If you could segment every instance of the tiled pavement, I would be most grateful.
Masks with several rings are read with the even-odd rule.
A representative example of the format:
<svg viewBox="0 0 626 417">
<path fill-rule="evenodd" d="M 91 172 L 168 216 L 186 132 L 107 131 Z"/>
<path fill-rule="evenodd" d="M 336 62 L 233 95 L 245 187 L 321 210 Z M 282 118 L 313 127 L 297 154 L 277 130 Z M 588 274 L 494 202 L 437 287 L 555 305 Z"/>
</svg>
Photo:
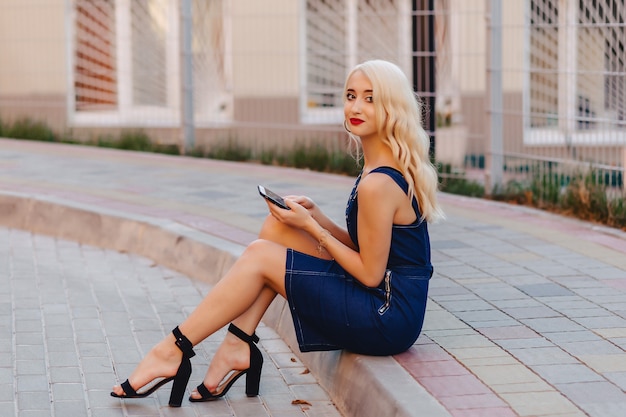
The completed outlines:
<svg viewBox="0 0 626 417">
<path fill-rule="evenodd" d="M 0 416 L 7 417 L 13 415 L 22 417 L 49 416 L 65 417 L 154 416 L 176 415 L 181 416 L 340 416 L 327 394 L 277 334 L 265 325 L 258 329 L 266 356 L 261 397 L 247 399 L 242 386 L 233 389 L 227 400 L 208 404 L 193 404 L 185 401 L 181 410 L 167 409 L 169 390 L 162 388 L 150 399 L 120 401 L 108 396 L 116 377 L 128 375 L 144 353 L 181 321 L 210 287 L 163 267 L 143 257 L 111 251 L 13 229 L 0 229 L 0 295 L 0 326 L 3 336 L 0 346 Z M 193 374 L 190 387 L 199 384 L 211 356 L 223 335 L 223 330 L 200 345 L 192 362 L 197 371 Z M 295 405 L 290 402 L 299 399 L 306 400 L 310 405 Z"/>
<path fill-rule="evenodd" d="M 196 406 L 184 401 L 182 409 L 159 407 L 168 401 L 165 391 L 147 400 L 120 402 L 107 395 L 112 382 L 127 375 L 144 351 L 183 318 L 255 234 L 267 209 L 255 191 L 258 182 L 284 193 L 309 194 L 340 222 L 352 178 L 281 168 L 0 139 L 0 300 L 0 328 L 5 336 L 0 341 L 0 415 L 39 416 L 207 415 L 214 416 L 243 416 L 340 415 L 332 403 L 346 416 L 506 417 L 511 416 L 623 416 L 626 403 L 626 233 L 521 207 L 442 194 L 441 198 L 449 220 L 430 227 L 436 273 L 431 281 L 430 304 L 423 334 L 412 349 L 393 358 L 372 358 L 337 352 L 303 355 L 288 348 L 293 344 L 292 330 L 280 304 L 272 307 L 260 332 L 266 360 L 259 399 L 247 399 L 237 390 L 224 401 Z M 199 346 L 204 354 L 196 356 L 191 384 L 199 382 L 220 334 Z M 293 399 L 304 399 L 312 405 L 291 405 Z"/>
</svg>

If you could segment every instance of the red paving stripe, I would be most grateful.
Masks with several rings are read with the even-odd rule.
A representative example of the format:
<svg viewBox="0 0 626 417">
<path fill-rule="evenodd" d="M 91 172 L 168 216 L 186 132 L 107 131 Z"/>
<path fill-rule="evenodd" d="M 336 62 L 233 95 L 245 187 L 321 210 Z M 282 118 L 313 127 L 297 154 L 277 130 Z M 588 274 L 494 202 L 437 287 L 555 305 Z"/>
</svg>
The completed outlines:
<svg viewBox="0 0 626 417">
<path fill-rule="evenodd" d="M 450 411 L 451 415 L 454 417 L 519 417 L 512 409 L 505 407 L 503 408 L 475 409 L 458 409 Z"/>
<path fill-rule="evenodd" d="M 406 369 L 413 378 L 422 386 L 455 417 L 516 417 L 517 415 L 510 407 L 487 386 L 442 348 L 422 334 L 417 344 L 407 351 L 394 357 L 397 362 Z"/>
<path fill-rule="evenodd" d="M 52 196 L 76 203 L 94 205 L 98 207 L 113 210 L 175 221 L 194 229 L 199 230 L 232 242 L 246 246 L 256 238 L 255 234 L 213 219 L 209 217 L 203 217 L 176 210 L 134 204 L 109 198 L 105 198 L 82 193 L 63 190 L 53 190 L 30 186 L 17 186 L 13 184 L 0 183 L 0 188 L 6 191 L 18 192 L 26 195 L 30 194 Z"/>
<path fill-rule="evenodd" d="M 600 282 L 608 287 L 610 287 L 622 290 L 626 290 L 626 274 L 625 276 L 612 279 L 605 279 L 599 280 Z"/>
<path fill-rule="evenodd" d="M 613 249 L 626 254 L 626 240 L 622 238 L 610 236 L 605 234 L 594 234 L 586 237 L 587 239 L 598 244 L 609 247 Z"/>
<path fill-rule="evenodd" d="M 475 329 L 478 331 L 490 340 L 520 339 L 542 338 L 539 334 L 526 326 L 518 325 L 516 326 L 494 327 L 479 328 Z"/>
<path fill-rule="evenodd" d="M 315 182 L 322 180 L 327 184 L 350 185 L 354 183 L 355 178 L 351 176 L 326 173 L 297 168 L 274 166 L 251 162 L 245 163 L 206 158 L 186 157 L 147 152 L 143 152 L 88 146 L 30 141 L 2 138 L 3 144 L 7 148 L 12 147 L 20 151 L 26 150 L 42 154 L 57 154 L 61 156 L 79 157 L 92 159 L 122 161 L 137 164 L 151 165 L 192 168 L 197 169 L 211 169 L 219 171 L 226 170 L 232 173 L 238 173 L 245 176 L 256 173 L 260 174 L 264 172 L 281 174 L 293 178 L 305 179 Z M 246 170 L 241 170 L 243 165 Z M 12 165 L 17 164 L 11 161 Z"/>
<path fill-rule="evenodd" d="M 483 213 L 491 213 L 498 217 L 514 220 L 523 223 L 530 223 L 543 229 L 549 229 L 565 233 L 587 241 L 593 242 L 626 254 L 626 238 L 619 236 L 615 236 L 610 233 L 624 233 L 621 230 L 584 221 L 528 207 L 514 205 L 476 198 L 471 198 L 445 194 L 441 194 L 440 201 L 458 207 L 463 207 Z M 605 227 L 606 231 L 597 230 Z M 536 212 L 524 210 L 536 210 Z"/>
</svg>

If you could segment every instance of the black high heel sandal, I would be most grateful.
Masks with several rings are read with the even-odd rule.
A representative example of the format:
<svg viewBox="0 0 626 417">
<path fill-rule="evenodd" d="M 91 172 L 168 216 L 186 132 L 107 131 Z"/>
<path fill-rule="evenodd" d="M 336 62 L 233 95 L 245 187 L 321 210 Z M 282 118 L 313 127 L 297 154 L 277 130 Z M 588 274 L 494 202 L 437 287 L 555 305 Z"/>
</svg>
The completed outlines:
<svg viewBox="0 0 626 417">
<path fill-rule="evenodd" d="M 227 330 L 249 345 L 250 349 L 250 367 L 245 370 L 237 371 L 233 372 L 227 380 L 221 382 L 215 393 L 211 393 L 203 383 L 197 386 L 196 390 L 200 394 L 200 398 L 189 397 L 189 402 L 201 402 L 212 401 L 222 397 L 227 393 L 232 386 L 242 375 L 246 374 L 246 394 L 248 397 L 257 396 L 259 392 L 260 379 L 263 361 L 263 357 L 256 344 L 260 340 L 255 332 L 251 337 L 233 324 L 230 324 Z"/>
<path fill-rule="evenodd" d="M 192 369 L 190 360 L 195 354 L 192 343 L 183 335 L 177 326 L 172 332 L 176 339 L 175 345 L 184 353 L 180 365 L 175 376 L 166 378 L 160 381 L 152 387 L 143 392 L 137 392 L 130 384 L 128 379 L 120 385 L 124 392 L 124 395 L 119 395 L 111 391 L 111 396 L 124 399 L 137 398 L 144 398 L 150 395 L 166 383 L 173 381 L 169 402 L 170 407 L 180 407 L 181 405 L 185 390 L 191 374 Z"/>
</svg>

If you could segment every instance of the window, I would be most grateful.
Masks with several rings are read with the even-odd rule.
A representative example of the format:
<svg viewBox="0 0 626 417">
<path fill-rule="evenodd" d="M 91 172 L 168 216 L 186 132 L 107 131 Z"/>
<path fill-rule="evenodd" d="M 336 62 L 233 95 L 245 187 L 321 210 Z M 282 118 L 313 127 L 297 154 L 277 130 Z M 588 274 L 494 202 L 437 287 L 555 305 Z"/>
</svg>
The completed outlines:
<svg viewBox="0 0 626 417">
<path fill-rule="evenodd" d="M 556 125 L 558 117 L 558 38 L 559 34 L 558 21 L 558 12 L 556 5 L 552 6 L 552 1 L 532 0 L 530 20 L 531 25 L 530 38 L 530 127 L 548 127 Z"/>
<path fill-rule="evenodd" d="M 74 64 L 74 72 L 75 110 L 115 109 L 117 105 L 117 86 L 115 60 L 115 41 L 113 29 L 114 23 L 114 15 L 113 0 L 106 0 L 102 1 L 77 1 L 76 10 Z"/>
<path fill-rule="evenodd" d="M 347 73 L 353 66 L 368 59 L 384 59 L 394 62 L 406 70 L 410 67 L 411 45 L 410 18 L 411 2 L 406 0 L 306 0 L 306 25 L 305 29 L 306 49 L 305 81 L 306 91 L 302 106 L 303 121 L 311 123 L 340 123 L 343 119 L 343 102 L 342 91 Z"/>
<path fill-rule="evenodd" d="M 623 133 L 626 128 L 626 71 L 624 46 L 626 42 L 626 27 L 623 22 L 626 12 L 623 0 L 606 0 L 590 2 L 557 2 L 553 0 L 530 0 L 530 36 L 529 59 L 530 65 L 529 100 L 530 114 L 528 130 L 525 138 L 526 144 L 584 144 L 588 145 L 626 143 Z"/>
<path fill-rule="evenodd" d="M 71 73 L 74 89 L 70 118 L 73 125 L 125 125 L 155 127 L 163 126 L 167 127 L 180 125 L 182 95 L 181 23 L 180 0 L 74 0 L 73 66 Z M 230 120 L 232 111 L 232 94 L 227 49 L 228 35 L 228 19 L 227 0 L 192 0 L 192 49 L 195 121 L 197 125 L 218 123 Z"/>
</svg>

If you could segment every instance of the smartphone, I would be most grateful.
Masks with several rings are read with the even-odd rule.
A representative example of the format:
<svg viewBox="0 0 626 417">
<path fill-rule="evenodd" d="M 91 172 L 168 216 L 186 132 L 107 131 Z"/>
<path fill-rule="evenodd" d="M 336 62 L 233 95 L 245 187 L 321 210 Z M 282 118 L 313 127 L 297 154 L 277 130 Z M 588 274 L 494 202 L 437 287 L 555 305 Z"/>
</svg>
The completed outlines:
<svg viewBox="0 0 626 417">
<path fill-rule="evenodd" d="M 258 184 L 258 189 L 261 196 L 262 196 L 269 201 L 281 208 L 288 210 L 291 209 L 287 206 L 282 197 L 268 189 Z"/>
</svg>

